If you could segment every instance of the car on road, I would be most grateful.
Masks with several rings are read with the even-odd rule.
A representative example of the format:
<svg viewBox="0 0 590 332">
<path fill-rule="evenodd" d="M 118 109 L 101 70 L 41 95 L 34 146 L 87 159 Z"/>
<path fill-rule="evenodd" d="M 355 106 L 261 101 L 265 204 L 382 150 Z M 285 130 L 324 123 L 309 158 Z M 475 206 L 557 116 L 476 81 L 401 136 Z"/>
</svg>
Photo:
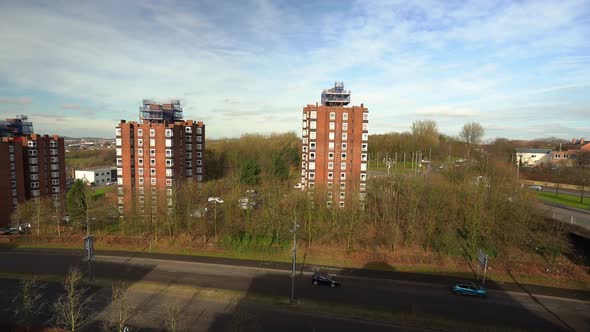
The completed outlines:
<svg viewBox="0 0 590 332">
<path fill-rule="evenodd" d="M 457 281 L 450 288 L 451 292 L 456 295 L 463 295 L 476 296 L 484 298 L 487 297 L 487 290 L 483 286 L 479 286 L 473 282 L 469 282 Z"/>
<path fill-rule="evenodd" d="M 538 185 L 533 185 L 529 187 L 530 190 L 541 191 L 542 189 L 542 187 Z"/>
<path fill-rule="evenodd" d="M 312 284 L 315 285 L 328 285 L 332 287 L 336 287 L 341 285 L 341 282 L 337 281 L 335 275 L 321 272 L 315 272 L 312 276 Z"/>
</svg>

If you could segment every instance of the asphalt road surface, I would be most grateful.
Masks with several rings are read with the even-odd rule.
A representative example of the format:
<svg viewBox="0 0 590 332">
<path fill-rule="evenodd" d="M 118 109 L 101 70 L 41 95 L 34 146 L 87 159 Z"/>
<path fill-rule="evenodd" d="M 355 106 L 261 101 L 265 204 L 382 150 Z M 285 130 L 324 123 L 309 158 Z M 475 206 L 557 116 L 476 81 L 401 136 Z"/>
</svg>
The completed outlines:
<svg viewBox="0 0 590 332">
<path fill-rule="evenodd" d="M 402 313 L 417 316 L 432 317 L 469 322 L 488 327 L 509 327 L 522 329 L 556 331 L 588 331 L 590 327 L 590 303 L 586 301 L 523 293 L 492 290 L 487 299 L 462 297 L 451 295 L 447 285 L 436 285 L 405 281 L 397 281 L 360 277 L 340 277 L 343 287 L 334 288 L 311 285 L 310 273 L 304 272 L 296 277 L 296 296 L 303 304 L 307 301 L 330 305 L 345 305 L 361 307 L 365 309 Z M 288 297 L 290 293 L 290 278 L 288 272 L 269 269 L 153 259 L 106 256 L 97 256 L 97 261 L 93 263 L 93 273 L 96 278 L 123 279 L 131 283 L 138 281 L 150 281 L 165 285 L 188 285 L 201 288 L 216 289 L 243 293 L 246 300 L 249 296 Z M 63 274 L 71 265 L 80 265 L 81 270 L 86 268 L 79 254 L 26 252 L 6 250 L 0 252 L 1 272 L 30 272 L 54 274 Z M 337 330 L 356 330 L 379 331 L 384 329 L 383 325 L 332 319 L 310 314 L 311 318 L 301 317 L 301 313 L 286 311 L 277 312 L 269 308 L 257 310 L 261 313 L 253 330 L 273 330 L 283 319 L 286 327 L 293 321 L 293 329 L 285 328 L 284 330 L 309 330 L 315 326 Z M 212 330 L 223 330 L 234 313 L 226 313 L 215 317 L 208 324 Z M 237 302 L 230 310 L 249 310 L 246 303 L 242 306 Z M 314 323 L 305 327 L 296 324 L 309 321 Z M 333 320 L 335 326 L 330 325 Z"/>
</svg>

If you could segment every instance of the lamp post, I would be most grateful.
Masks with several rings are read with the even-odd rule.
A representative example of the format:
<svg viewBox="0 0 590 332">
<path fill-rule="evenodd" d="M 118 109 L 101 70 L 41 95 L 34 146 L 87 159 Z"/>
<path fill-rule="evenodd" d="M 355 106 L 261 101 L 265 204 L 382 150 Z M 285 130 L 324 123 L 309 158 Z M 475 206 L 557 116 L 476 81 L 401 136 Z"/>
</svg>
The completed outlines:
<svg viewBox="0 0 590 332">
<path fill-rule="evenodd" d="M 293 228 L 290 230 L 293 234 L 293 239 L 292 260 L 291 282 L 291 295 L 290 302 L 293 303 L 295 302 L 295 283 L 294 283 L 296 271 L 296 258 L 297 252 L 296 254 L 297 249 L 296 240 L 296 234 L 299 227 L 294 218 L 293 224 Z"/>
</svg>

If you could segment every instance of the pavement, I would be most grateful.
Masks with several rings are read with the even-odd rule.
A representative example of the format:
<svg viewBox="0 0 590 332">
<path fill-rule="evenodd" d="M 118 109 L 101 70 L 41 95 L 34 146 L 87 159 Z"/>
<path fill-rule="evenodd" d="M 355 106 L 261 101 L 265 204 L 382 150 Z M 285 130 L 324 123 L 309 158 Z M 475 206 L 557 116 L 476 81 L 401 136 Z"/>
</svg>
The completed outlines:
<svg viewBox="0 0 590 332">
<path fill-rule="evenodd" d="M 581 291 L 577 299 L 559 297 L 551 295 L 538 295 L 525 288 L 524 292 L 509 291 L 501 289 L 491 289 L 488 299 L 480 299 L 454 296 L 448 291 L 449 284 L 435 284 L 412 280 L 397 280 L 359 275 L 338 275 L 343 286 L 339 288 L 313 286 L 310 281 L 310 271 L 299 271 L 295 280 L 296 297 L 305 309 L 305 303 L 313 303 L 325 306 L 345 306 L 432 319 L 434 326 L 442 320 L 457 321 L 489 327 L 508 327 L 522 329 L 554 331 L 586 331 L 590 329 L 590 302 L 586 300 L 587 292 Z M 92 268 L 94 278 L 120 279 L 132 284 L 151 283 L 163 285 L 164 295 L 166 287 L 183 285 L 192 289 L 213 289 L 223 293 L 240 294 L 238 301 L 230 305 L 215 306 L 207 303 L 187 307 L 218 308 L 207 313 L 211 318 L 194 330 L 226 330 L 237 312 L 242 313 L 246 320 L 251 320 L 250 312 L 258 313 L 250 330 L 294 330 L 329 329 L 342 331 L 363 330 L 371 331 L 392 330 L 399 328 L 386 323 L 357 320 L 328 319 L 319 312 L 298 313 L 291 310 L 279 310 L 270 306 L 254 307 L 248 299 L 261 297 L 287 299 L 290 294 L 291 280 L 289 271 L 272 268 L 222 264 L 210 262 L 178 261 L 132 256 L 115 256 L 99 252 Z M 49 252 L 14 250 L 1 250 L 0 257 L 3 273 L 28 272 L 62 274 L 72 265 L 77 265 L 85 271 L 87 266 L 81 260 L 80 252 Z M 165 300 L 156 300 L 153 305 L 165 303 Z"/>
</svg>

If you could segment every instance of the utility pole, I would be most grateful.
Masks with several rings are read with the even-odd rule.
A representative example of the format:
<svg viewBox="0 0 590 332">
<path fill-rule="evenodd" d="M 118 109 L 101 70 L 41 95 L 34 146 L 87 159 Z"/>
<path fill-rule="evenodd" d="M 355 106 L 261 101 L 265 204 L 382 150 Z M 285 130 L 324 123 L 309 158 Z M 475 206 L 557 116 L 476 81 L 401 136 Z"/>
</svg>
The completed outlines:
<svg viewBox="0 0 590 332">
<path fill-rule="evenodd" d="M 403 155 L 403 168 L 405 168 L 406 156 L 406 152 L 404 152 Z"/>
<path fill-rule="evenodd" d="M 296 220 L 294 218 L 293 223 L 293 229 L 291 230 L 293 234 L 293 242 L 292 257 L 291 290 L 291 295 L 290 302 L 293 303 L 295 302 L 295 285 L 296 263 L 297 250 L 296 239 L 296 233 L 299 226 L 299 225 L 296 224 Z"/>
</svg>

